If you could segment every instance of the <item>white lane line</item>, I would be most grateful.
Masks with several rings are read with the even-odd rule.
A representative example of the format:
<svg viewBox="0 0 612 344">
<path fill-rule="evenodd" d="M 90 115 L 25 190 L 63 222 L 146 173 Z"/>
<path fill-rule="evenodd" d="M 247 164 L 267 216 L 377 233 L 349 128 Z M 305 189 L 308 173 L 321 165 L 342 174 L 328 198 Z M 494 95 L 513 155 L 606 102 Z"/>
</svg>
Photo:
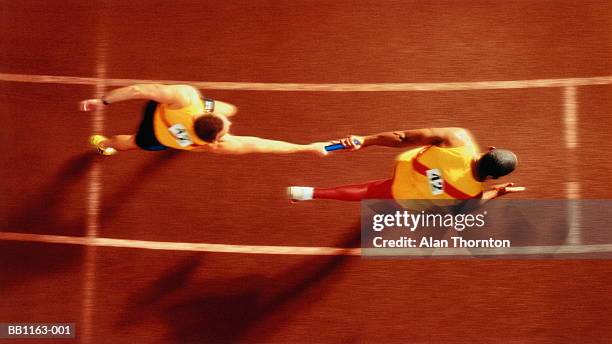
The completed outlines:
<svg viewBox="0 0 612 344">
<path fill-rule="evenodd" d="M 425 252 L 431 252 L 435 251 L 436 255 L 450 255 L 463 256 L 467 254 L 463 248 L 436 248 L 429 251 L 425 249 L 416 250 L 396 249 L 371 249 L 351 248 L 318 247 L 280 246 L 241 245 L 177 242 L 167 242 L 124 239 L 79 237 L 6 232 L 0 232 L 0 240 L 10 241 L 33 242 L 56 244 L 64 244 L 88 246 L 158 250 L 223 253 L 260 254 L 281 255 L 309 255 L 322 256 L 337 255 L 358 256 L 363 254 L 375 252 L 378 254 L 385 253 L 385 255 L 421 255 Z M 569 245 L 547 246 L 533 246 L 502 248 L 470 249 L 480 254 L 493 255 L 526 255 L 559 253 L 563 254 L 612 253 L 612 244 L 599 244 L 597 245 Z"/>
<path fill-rule="evenodd" d="M 544 246 L 531 246 L 500 248 L 439 248 L 423 249 L 375 248 L 361 250 L 364 256 L 370 255 L 377 256 L 427 256 L 434 252 L 436 256 L 459 256 L 482 255 L 488 256 L 497 255 L 506 255 L 510 256 L 523 255 L 549 255 L 554 254 L 558 255 L 563 254 L 577 254 L 612 253 L 612 244 L 596 244 L 594 245 L 566 245 Z"/>
<path fill-rule="evenodd" d="M 85 344 L 92 343 L 93 333 L 93 316 L 95 313 L 95 289 L 96 269 L 97 247 L 93 246 L 87 246 L 85 251 L 84 266 L 84 279 L 82 289 L 83 298 L 82 299 L 82 324 L 79 329 L 82 340 L 81 342 Z"/>
<path fill-rule="evenodd" d="M 582 220 L 582 212 L 580 200 L 580 181 L 571 181 L 566 183 L 566 189 L 568 202 L 567 219 L 569 229 L 566 241 L 567 245 L 579 245 L 582 241 L 582 228 L 581 224 Z"/>
<path fill-rule="evenodd" d="M 569 229 L 566 243 L 572 245 L 577 245 L 581 243 L 581 212 L 580 205 L 576 200 L 580 199 L 581 195 L 581 186 L 578 168 L 577 148 L 579 147 L 578 122 L 578 107 L 577 90 L 575 86 L 569 86 L 564 88 L 564 115 L 563 119 L 564 127 L 564 135 L 568 170 L 566 172 L 566 178 L 569 180 L 565 183 L 566 191 L 566 197 L 568 200 L 568 207 L 567 218 Z"/>
<path fill-rule="evenodd" d="M 94 337 L 93 328 L 95 309 L 96 271 L 97 247 L 93 246 L 87 246 L 85 255 L 84 266 L 83 296 L 82 313 L 81 338 L 82 343 L 87 344 L 94 342 Z M 87 238 L 97 238 L 99 231 L 101 189 L 102 166 L 99 160 L 95 159 L 92 164 L 89 173 L 88 198 L 86 233 Z M 107 49 L 106 41 L 103 36 L 105 31 L 99 21 L 96 26 L 96 64 L 96 74 L 99 80 L 95 85 L 94 98 L 100 98 L 104 95 L 106 88 L 104 81 L 107 75 L 106 63 Z M 91 115 L 91 129 L 92 133 L 102 133 L 104 128 L 104 107 L 94 111 Z"/>
<path fill-rule="evenodd" d="M 149 241 L 124 239 L 79 237 L 6 232 L 0 232 L 0 240 L 50 243 L 55 244 L 66 244 L 103 247 L 136 248 L 154 250 L 189 251 L 200 252 L 229 253 L 264 254 L 305 255 L 360 255 L 360 248 L 311 247 L 275 246 L 243 245 L 214 244 L 202 243 L 170 242 Z"/>
<path fill-rule="evenodd" d="M 612 76 L 605 76 L 581 78 L 546 79 L 498 81 L 453 82 L 445 83 L 342 83 L 324 84 L 302 83 L 265 83 L 243 82 L 218 82 L 162 80 L 128 79 L 113 79 L 81 77 L 0 73 L 0 81 L 24 82 L 29 83 L 48 83 L 90 85 L 104 84 L 108 86 L 123 86 L 138 83 L 190 84 L 201 89 L 232 90 L 261 91 L 309 91 L 332 92 L 365 92 L 388 91 L 402 92 L 407 91 L 451 91 L 497 89 L 515 89 L 553 87 L 572 87 L 590 85 L 599 85 L 612 84 Z"/>
<path fill-rule="evenodd" d="M 563 121 L 564 125 L 564 130 L 565 142 L 566 148 L 572 150 L 578 148 L 578 111 L 577 90 L 575 86 L 569 86 L 564 88 L 564 117 Z"/>
</svg>

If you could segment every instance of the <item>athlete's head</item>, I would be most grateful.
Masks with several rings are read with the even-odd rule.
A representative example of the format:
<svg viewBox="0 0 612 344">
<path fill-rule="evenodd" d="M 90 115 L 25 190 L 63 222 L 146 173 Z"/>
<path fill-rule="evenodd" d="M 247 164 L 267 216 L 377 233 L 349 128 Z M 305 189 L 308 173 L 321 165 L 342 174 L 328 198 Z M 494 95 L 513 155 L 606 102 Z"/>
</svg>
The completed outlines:
<svg viewBox="0 0 612 344">
<path fill-rule="evenodd" d="M 195 119 L 194 125 L 194 129 L 198 137 L 203 141 L 211 143 L 221 139 L 224 135 L 228 133 L 231 123 L 227 117 L 223 115 L 215 114 L 205 114 Z"/>
<path fill-rule="evenodd" d="M 483 154 L 478 161 L 477 166 L 477 176 L 483 180 L 490 176 L 494 179 L 504 176 L 512 172 L 516 168 L 518 160 L 516 155 L 512 152 L 508 150 L 491 147 L 489 151 Z"/>
</svg>

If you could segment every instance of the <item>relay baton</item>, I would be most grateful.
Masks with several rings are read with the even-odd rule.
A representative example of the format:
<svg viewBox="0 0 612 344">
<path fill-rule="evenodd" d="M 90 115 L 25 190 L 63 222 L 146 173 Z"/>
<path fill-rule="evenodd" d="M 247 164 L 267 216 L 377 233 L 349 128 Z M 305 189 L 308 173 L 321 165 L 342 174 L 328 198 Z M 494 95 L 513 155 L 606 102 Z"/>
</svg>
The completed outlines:
<svg viewBox="0 0 612 344">
<path fill-rule="evenodd" d="M 343 143 L 338 143 L 334 144 L 325 146 L 325 150 L 328 152 L 345 149 L 347 149 L 347 147 L 345 147 L 341 144 Z M 356 145 L 361 145 L 361 143 L 359 140 L 355 139 L 354 138 L 353 143 Z"/>
</svg>

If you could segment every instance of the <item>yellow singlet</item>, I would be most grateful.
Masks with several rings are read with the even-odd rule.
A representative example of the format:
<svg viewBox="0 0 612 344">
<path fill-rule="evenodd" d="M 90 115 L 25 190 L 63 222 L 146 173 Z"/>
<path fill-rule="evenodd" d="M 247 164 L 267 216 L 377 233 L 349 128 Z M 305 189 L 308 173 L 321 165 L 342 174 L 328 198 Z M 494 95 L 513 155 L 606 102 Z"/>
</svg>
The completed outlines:
<svg viewBox="0 0 612 344">
<path fill-rule="evenodd" d="M 203 102 L 200 98 L 199 101 L 179 109 L 169 109 L 166 104 L 158 104 L 154 116 L 154 125 L 155 135 L 159 142 L 163 145 L 177 149 L 190 150 L 208 143 L 197 137 L 194 128 L 194 116 L 199 115 L 205 112 L 205 107 Z"/>
<path fill-rule="evenodd" d="M 478 148 L 471 144 L 458 147 L 448 148 L 443 148 L 436 146 L 419 147 L 408 151 L 398 156 L 395 169 L 392 187 L 392 193 L 395 199 L 399 200 L 406 199 L 460 199 L 479 198 L 483 189 L 483 183 L 474 179 L 472 172 L 472 162 L 477 153 Z"/>
</svg>

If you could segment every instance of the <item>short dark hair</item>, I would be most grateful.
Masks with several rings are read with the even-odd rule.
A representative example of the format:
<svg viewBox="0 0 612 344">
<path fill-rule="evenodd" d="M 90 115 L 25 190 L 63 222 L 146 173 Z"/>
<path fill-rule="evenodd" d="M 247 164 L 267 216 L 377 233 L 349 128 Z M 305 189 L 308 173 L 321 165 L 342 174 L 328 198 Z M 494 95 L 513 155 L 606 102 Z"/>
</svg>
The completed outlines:
<svg viewBox="0 0 612 344">
<path fill-rule="evenodd" d="M 218 133 L 223 130 L 224 125 L 224 121 L 218 116 L 211 114 L 206 114 L 197 118 L 194 123 L 194 129 L 197 136 L 202 140 L 206 142 L 214 142 L 217 137 Z"/>
<path fill-rule="evenodd" d="M 477 169 L 479 177 L 483 179 L 490 175 L 495 179 L 510 173 L 516 168 L 517 162 L 516 155 L 511 151 L 504 149 L 493 149 L 483 155 L 479 160 Z"/>
</svg>

